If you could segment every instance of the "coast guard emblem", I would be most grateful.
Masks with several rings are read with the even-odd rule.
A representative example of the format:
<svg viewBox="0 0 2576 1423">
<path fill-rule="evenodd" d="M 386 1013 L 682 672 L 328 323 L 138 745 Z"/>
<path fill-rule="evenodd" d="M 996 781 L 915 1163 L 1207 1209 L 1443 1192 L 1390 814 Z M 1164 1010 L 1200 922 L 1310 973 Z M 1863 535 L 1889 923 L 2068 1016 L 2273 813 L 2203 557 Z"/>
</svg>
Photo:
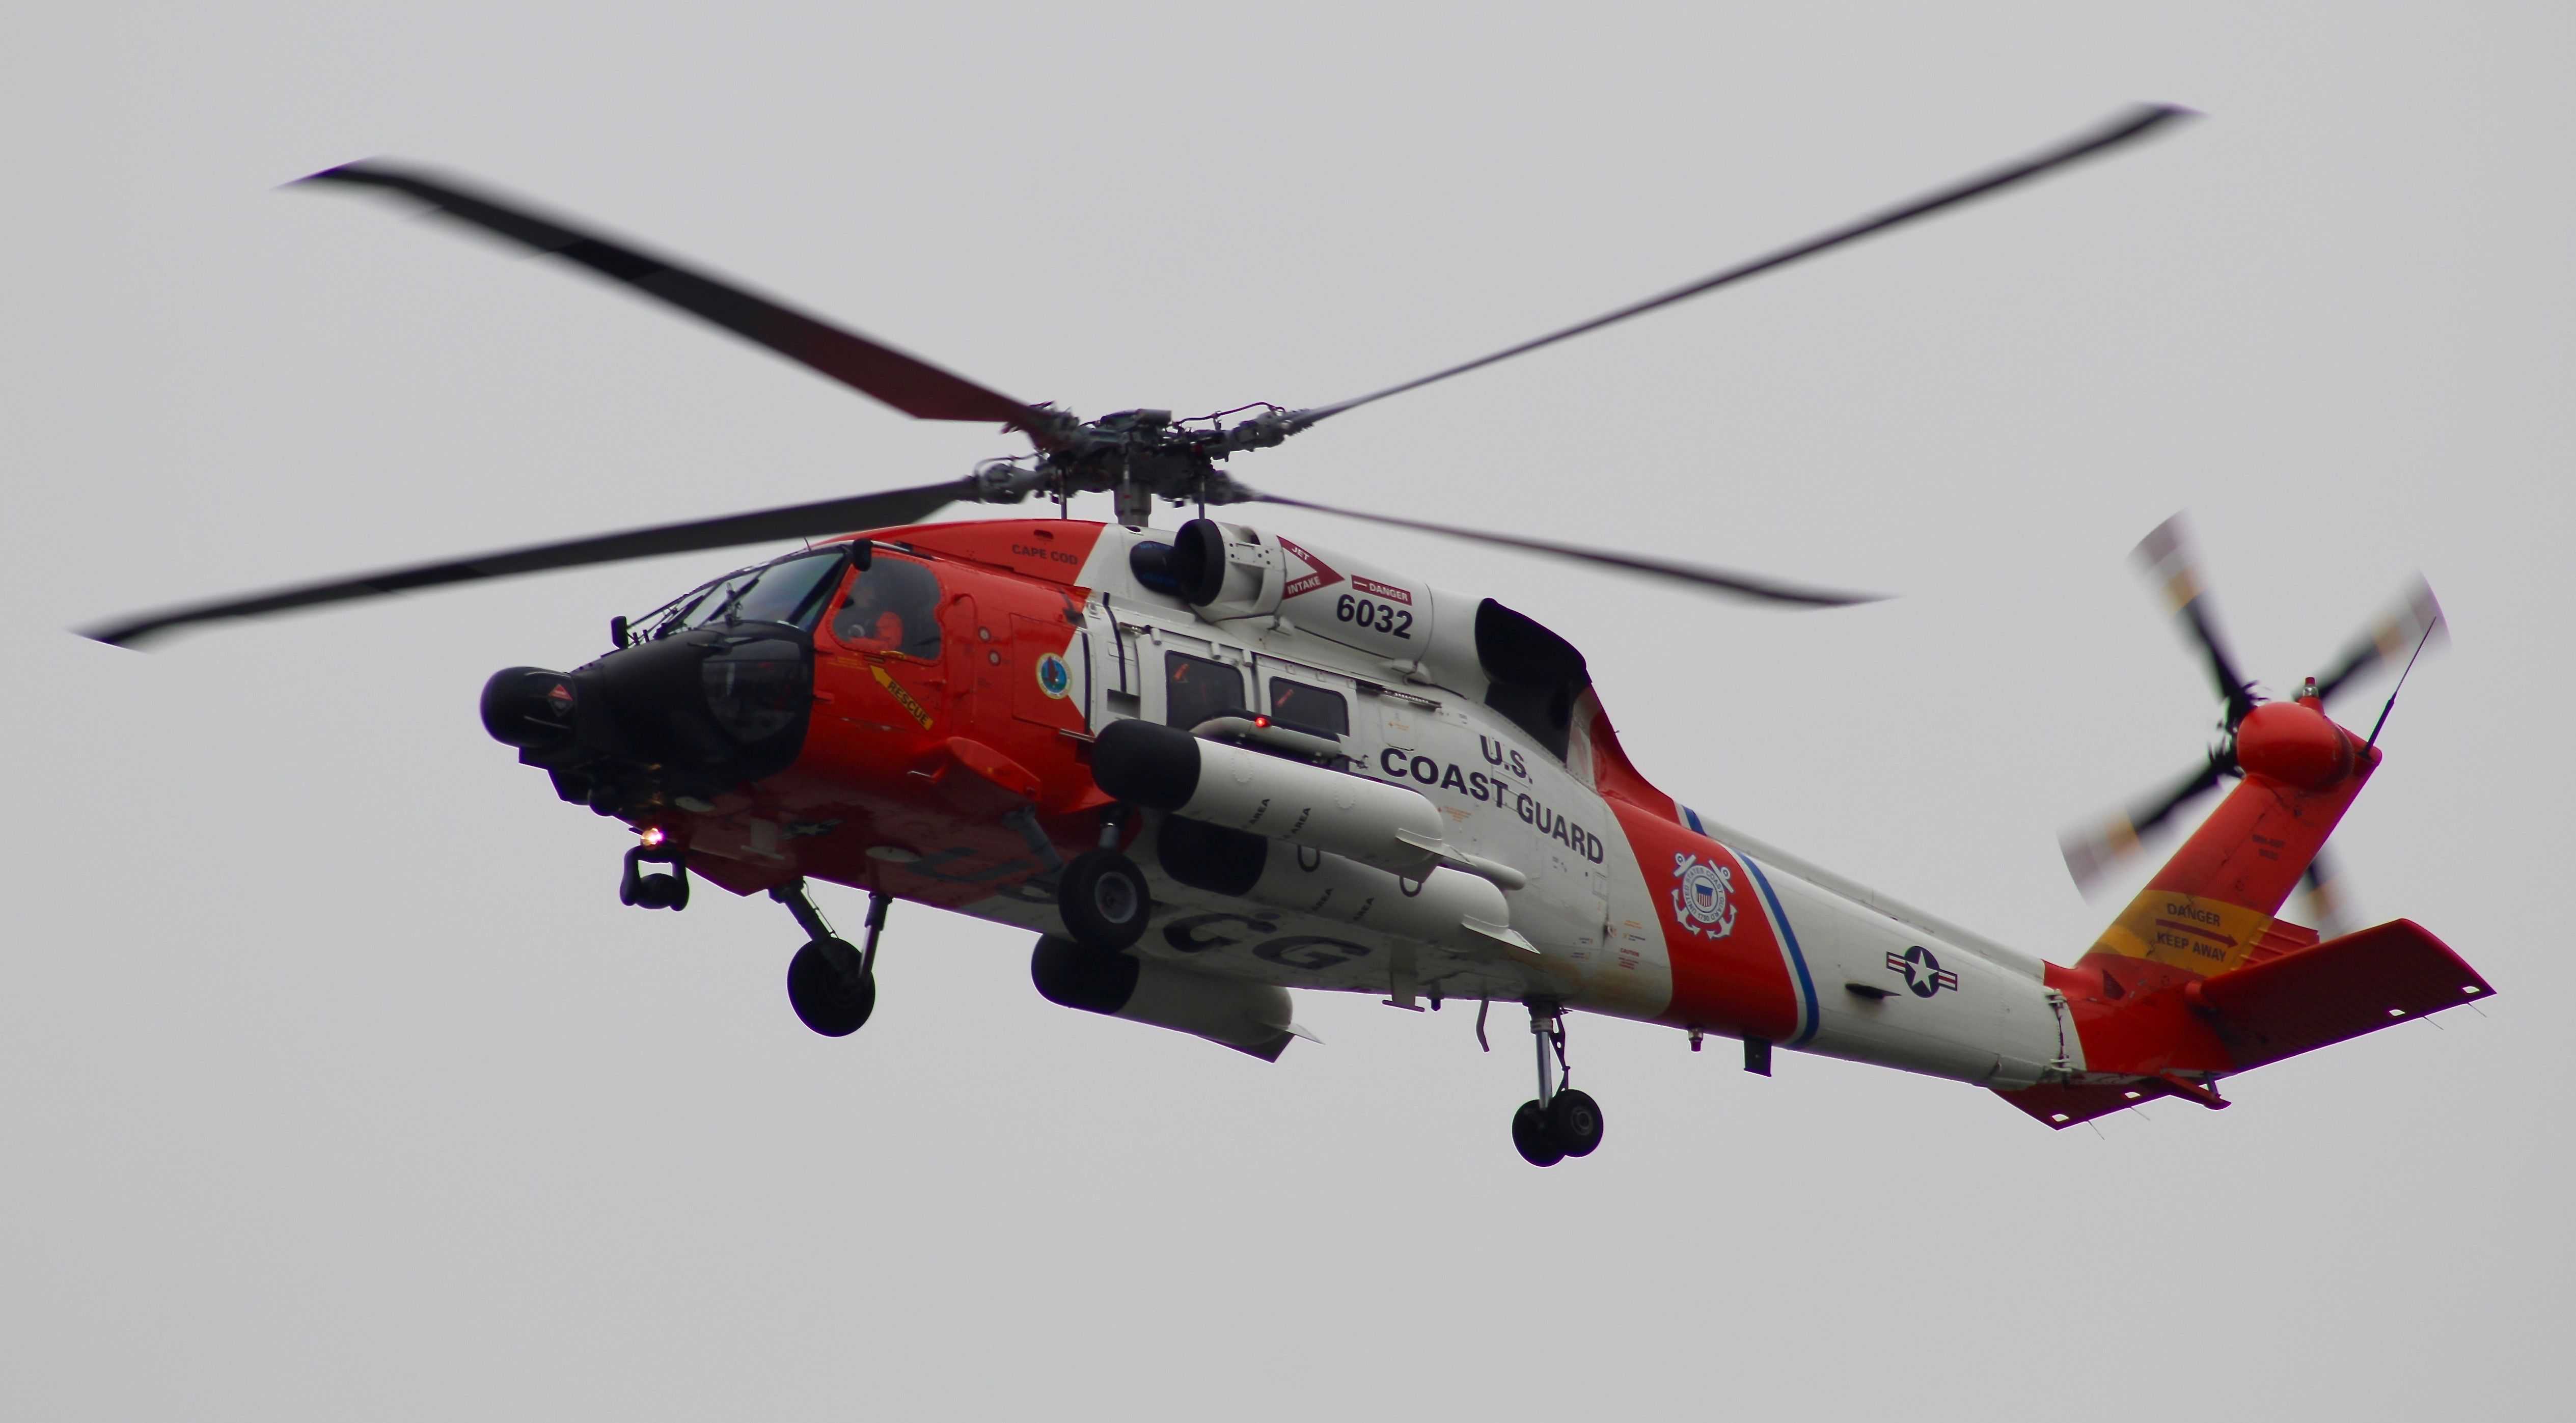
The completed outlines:
<svg viewBox="0 0 2576 1423">
<path fill-rule="evenodd" d="M 1714 939 L 1731 935 L 1737 914 L 1730 900 L 1733 887 L 1731 868 L 1700 861 L 1697 856 L 1676 852 L 1674 874 L 1679 883 L 1670 893 L 1676 923 L 1688 932 Z"/>
<path fill-rule="evenodd" d="M 1063 699 L 1069 694 L 1070 672 L 1067 664 L 1061 656 L 1051 653 L 1042 657 L 1037 664 L 1036 675 L 1041 691 L 1051 699 Z"/>
</svg>

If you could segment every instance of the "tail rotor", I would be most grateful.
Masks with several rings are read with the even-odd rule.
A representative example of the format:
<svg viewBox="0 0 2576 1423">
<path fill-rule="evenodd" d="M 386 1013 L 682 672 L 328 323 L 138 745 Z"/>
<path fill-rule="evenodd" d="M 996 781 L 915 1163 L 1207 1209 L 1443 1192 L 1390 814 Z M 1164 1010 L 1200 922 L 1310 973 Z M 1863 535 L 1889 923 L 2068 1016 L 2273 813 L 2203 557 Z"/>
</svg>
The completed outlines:
<svg viewBox="0 0 2576 1423">
<path fill-rule="evenodd" d="M 2235 749 L 2238 726 L 2264 699 L 2241 672 L 2221 632 L 2184 516 L 2178 513 L 2149 532 L 2131 556 L 2164 599 L 2184 637 L 2204 661 L 2221 703 L 2219 734 L 2202 763 L 2160 789 L 2134 799 L 2105 817 L 2060 833 L 2060 849 L 2077 887 L 2090 895 L 2197 800 L 2243 774 Z M 2308 681 L 2299 696 L 2329 702 L 2374 671 L 2443 633 L 2442 612 L 2428 584 L 2419 575 L 2390 605 L 2344 645 L 2325 674 Z M 2339 871 L 2322 853 L 2301 882 L 2320 930 L 2332 930 L 2344 921 Z"/>
</svg>

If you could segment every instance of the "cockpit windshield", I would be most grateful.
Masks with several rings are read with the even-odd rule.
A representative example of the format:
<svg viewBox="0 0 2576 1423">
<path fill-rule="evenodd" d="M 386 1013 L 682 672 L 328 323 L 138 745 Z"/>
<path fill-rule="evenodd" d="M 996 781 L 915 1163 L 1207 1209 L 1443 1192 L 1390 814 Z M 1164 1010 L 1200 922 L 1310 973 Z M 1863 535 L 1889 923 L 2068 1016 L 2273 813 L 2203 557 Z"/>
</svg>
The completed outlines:
<svg viewBox="0 0 2576 1423">
<path fill-rule="evenodd" d="M 783 623 L 810 630 L 817 621 L 839 571 L 848 565 L 845 553 L 838 549 L 802 554 L 726 576 L 671 604 L 672 611 L 652 635 L 658 636 L 683 629 L 746 621 Z"/>
</svg>

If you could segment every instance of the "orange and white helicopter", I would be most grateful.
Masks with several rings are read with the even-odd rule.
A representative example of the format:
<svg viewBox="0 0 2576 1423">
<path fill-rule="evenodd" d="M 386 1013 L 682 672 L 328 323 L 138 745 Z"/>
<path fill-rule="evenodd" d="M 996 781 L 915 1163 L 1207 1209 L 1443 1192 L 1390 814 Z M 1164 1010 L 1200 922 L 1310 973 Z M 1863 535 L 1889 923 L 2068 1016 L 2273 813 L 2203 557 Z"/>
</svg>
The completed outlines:
<svg viewBox="0 0 2576 1423">
<path fill-rule="evenodd" d="M 2473 969 L 2405 920 L 2328 940 L 2276 917 L 2380 759 L 2376 743 L 2329 720 L 2325 700 L 2435 627 L 2439 612 L 2421 589 L 2293 701 L 2258 701 L 2217 640 L 2176 525 L 2142 545 L 2209 659 L 2227 707 L 2223 739 L 2182 786 L 2067 845 L 2070 866 L 2097 868 L 2226 776 L 2242 783 L 2070 969 L 1910 908 L 1685 809 L 1629 763 L 1575 646 L 1517 611 L 1276 532 L 1207 518 L 1208 507 L 1265 502 L 1500 544 L 1794 607 L 1861 599 L 1708 568 L 1334 509 L 1246 488 L 1221 465 L 1361 405 L 1641 314 L 1986 195 L 2140 138 L 2184 112 L 2143 106 L 2047 150 L 1618 311 L 1395 387 L 1320 408 L 1251 407 L 1196 421 L 1138 409 L 1089 420 L 1021 402 L 733 284 L 431 175 L 365 162 L 305 180 L 388 189 L 521 246 L 567 258 L 922 418 L 1000 423 L 1036 446 L 956 481 L 433 563 L 159 612 L 89 633 L 125 646 L 175 628 L 512 574 L 790 539 L 809 543 L 611 625 L 612 650 L 570 672 L 511 667 L 484 687 L 483 724 L 567 800 L 634 826 L 620 897 L 642 908 L 684 909 L 693 878 L 784 903 L 806 934 L 786 973 L 792 1007 L 819 1034 L 854 1033 L 874 1010 L 873 964 L 892 900 L 924 903 L 1035 931 L 1034 984 L 1057 1004 L 1180 1030 L 1273 1061 L 1297 1035 L 1290 989 L 1367 992 L 1408 1010 L 1466 1002 L 1522 1004 L 1535 1040 L 1537 1091 L 1513 1116 L 1514 1143 L 1536 1165 L 1591 1153 L 1603 1137 L 1600 1105 L 1566 1083 L 1566 1014 L 1581 1009 L 1741 1040 L 1748 1070 L 1768 1073 L 1775 1045 L 1978 1084 L 2059 1128 L 2166 1094 L 2217 1107 L 2224 1076 L 2490 993 Z M 862 945 L 837 937 L 805 892 L 814 877 L 870 893 Z M 950 502 L 1015 503 L 1051 497 L 1055 516 L 921 523 Z M 1066 517 L 1082 492 L 1113 494 L 1115 523 Z M 1157 498 L 1198 511 L 1174 531 L 1151 527 Z"/>
</svg>

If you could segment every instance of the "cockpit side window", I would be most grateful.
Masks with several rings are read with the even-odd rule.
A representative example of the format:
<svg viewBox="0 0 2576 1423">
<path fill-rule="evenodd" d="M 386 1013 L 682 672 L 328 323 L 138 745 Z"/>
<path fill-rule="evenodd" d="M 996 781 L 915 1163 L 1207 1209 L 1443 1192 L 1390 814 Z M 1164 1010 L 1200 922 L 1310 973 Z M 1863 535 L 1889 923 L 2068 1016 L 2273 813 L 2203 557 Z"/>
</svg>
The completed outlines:
<svg viewBox="0 0 2576 1423">
<path fill-rule="evenodd" d="M 937 614 L 941 594 L 937 578 L 929 566 L 879 551 L 875 555 L 870 568 L 856 574 L 830 621 L 831 635 L 844 647 L 855 651 L 888 653 L 925 660 L 937 660 L 942 646 Z"/>
</svg>

